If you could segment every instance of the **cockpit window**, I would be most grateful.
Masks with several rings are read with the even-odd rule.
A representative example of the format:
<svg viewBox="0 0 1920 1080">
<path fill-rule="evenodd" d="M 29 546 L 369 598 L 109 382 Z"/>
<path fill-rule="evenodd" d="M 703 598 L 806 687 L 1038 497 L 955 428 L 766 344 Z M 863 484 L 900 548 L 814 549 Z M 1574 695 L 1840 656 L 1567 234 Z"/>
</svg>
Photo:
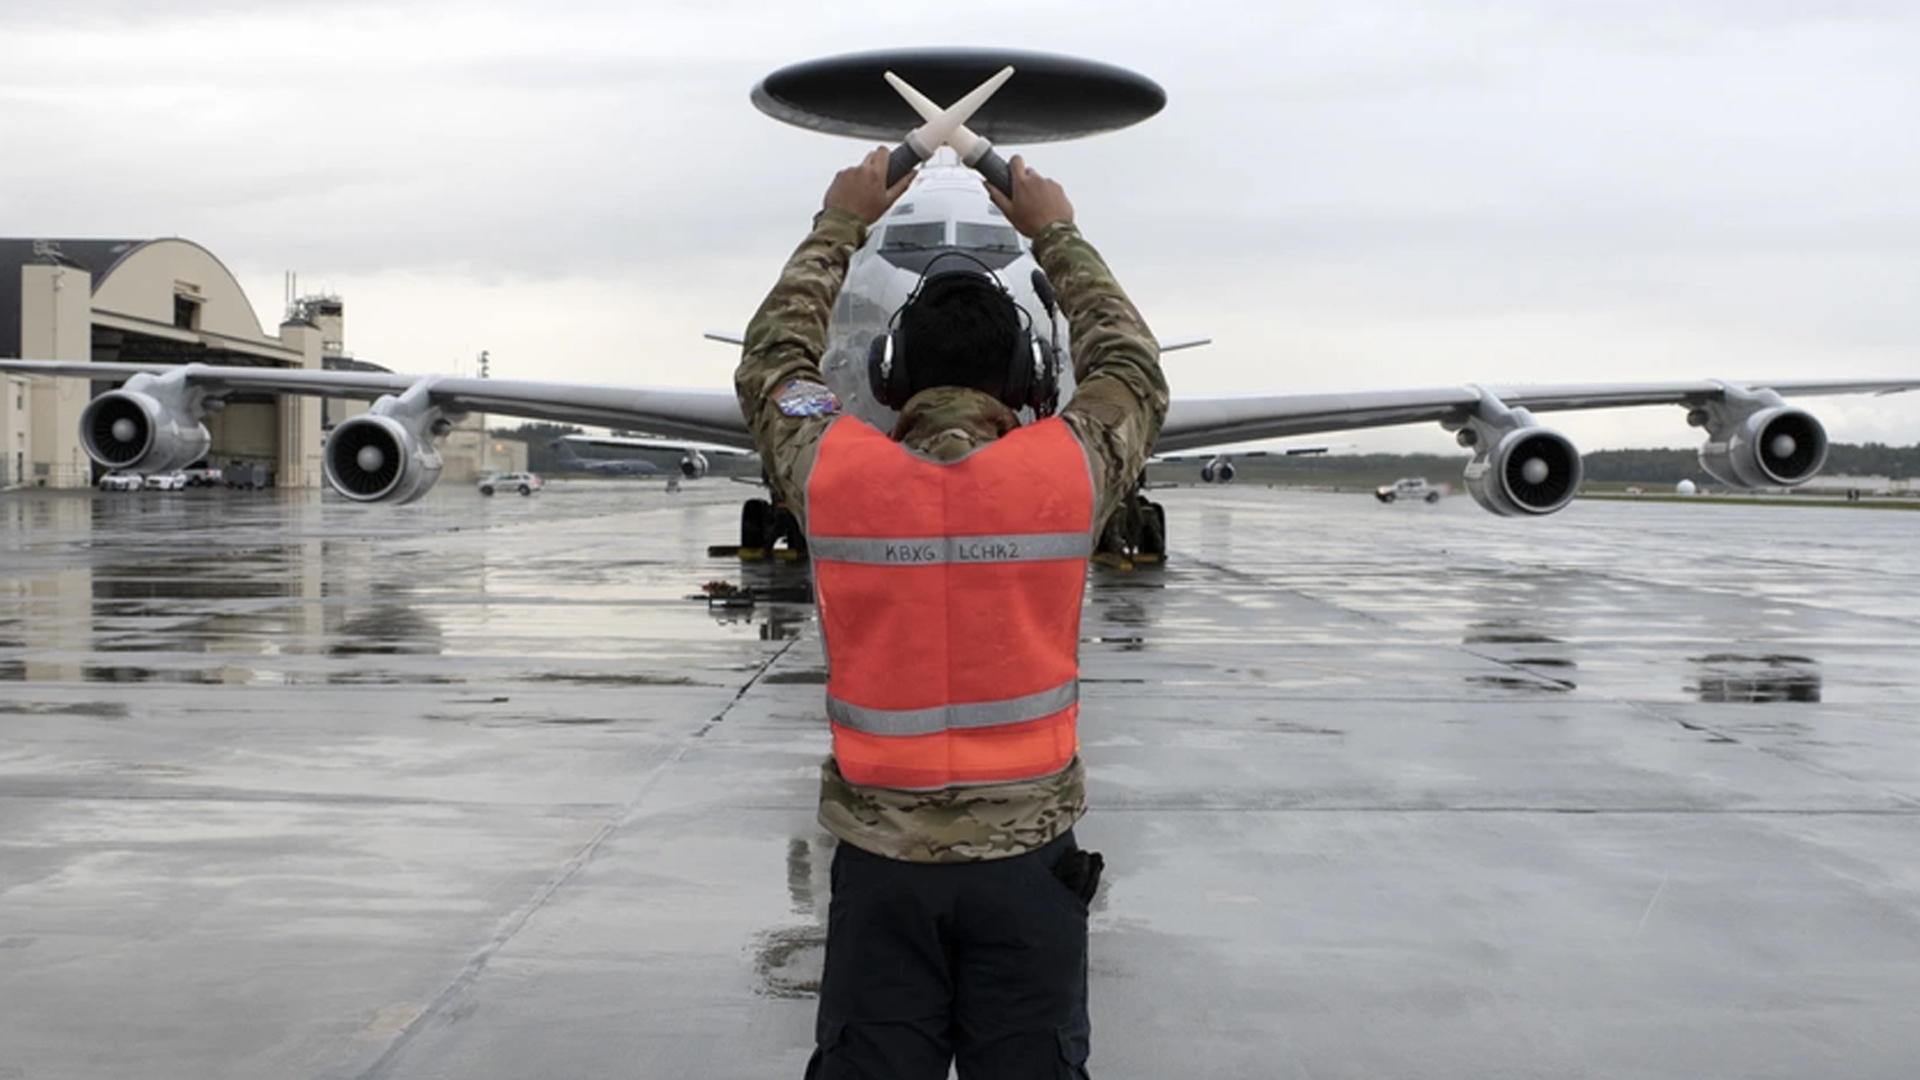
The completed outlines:
<svg viewBox="0 0 1920 1080">
<path fill-rule="evenodd" d="M 942 246 L 945 242 L 945 222 L 924 222 L 892 224 L 887 227 L 881 243 L 881 252 L 926 250 Z"/>
<path fill-rule="evenodd" d="M 957 222 L 956 227 L 956 246 L 963 249 L 1019 252 L 1019 239 L 1016 230 L 1009 226 L 967 222 Z"/>
<path fill-rule="evenodd" d="M 947 221 L 889 223 L 879 235 L 879 254 L 889 264 L 915 274 L 923 274 L 938 260 L 954 254 L 964 254 L 966 260 L 997 272 L 1024 256 L 1018 234 L 1011 226 L 994 223 L 954 221 L 955 236 L 952 242 L 947 241 Z"/>
</svg>

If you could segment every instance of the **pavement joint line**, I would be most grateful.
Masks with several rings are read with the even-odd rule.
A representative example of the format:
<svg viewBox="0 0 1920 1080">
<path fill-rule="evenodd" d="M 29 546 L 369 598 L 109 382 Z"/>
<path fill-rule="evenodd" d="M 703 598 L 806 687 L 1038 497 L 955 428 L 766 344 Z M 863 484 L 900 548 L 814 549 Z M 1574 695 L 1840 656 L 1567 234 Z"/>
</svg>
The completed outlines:
<svg viewBox="0 0 1920 1080">
<path fill-rule="evenodd" d="M 725 715 L 796 642 L 788 641 L 751 674 L 730 702 L 700 727 L 685 737 L 673 752 L 647 772 L 635 788 L 632 798 L 591 836 L 577 852 L 496 928 L 494 934 L 471 956 L 456 975 L 421 1009 L 365 1071 L 359 1074 L 358 1080 L 376 1080 L 389 1074 L 413 1040 L 477 982 L 495 956 L 511 942 L 539 910 L 585 868 L 606 839 L 638 818 L 638 809 L 652 787 L 688 754 L 692 744 L 724 719 Z"/>
</svg>

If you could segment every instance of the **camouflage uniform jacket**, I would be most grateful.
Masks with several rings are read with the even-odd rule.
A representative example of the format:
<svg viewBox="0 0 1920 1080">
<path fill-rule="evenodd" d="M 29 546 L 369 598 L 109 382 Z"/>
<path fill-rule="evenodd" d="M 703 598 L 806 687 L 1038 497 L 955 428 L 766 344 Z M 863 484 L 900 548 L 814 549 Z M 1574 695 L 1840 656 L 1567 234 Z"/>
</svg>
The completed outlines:
<svg viewBox="0 0 1920 1080">
<path fill-rule="evenodd" d="M 1093 470 L 1096 527 L 1131 495 L 1166 414 L 1168 393 L 1154 337 L 1101 258 L 1072 223 L 1051 224 L 1034 239 L 1033 253 L 1053 284 L 1070 329 L 1076 390 L 1060 414 L 1085 448 Z M 845 278 L 851 256 L 866 239 L 866 229 L 852 214 L 828 209 L 822 212 L 750 323 L 734 385 L 770 482 L 804 527 L 807 478 L 820 440 L 837 413 L 818 411 L 829 314 Z M 819 820 L 835 836 L 872 853 L 904 861 L 941 863 L 1003 858 L 1036 849 L 1070 827 L 1085 811 L 1084 767 L 1078 755 L 1059 773 L 1029 781 L 924 792 L 867 787 L 846 781 L 830 756 L 823 765 Z M 935 460 L 953 460 L 1018 425 L 1014 414 L 992 396 L 970 389 L 940 386 L 917 393 L 903 408 L 891 436 L 915 452 Z"/>
</svg>

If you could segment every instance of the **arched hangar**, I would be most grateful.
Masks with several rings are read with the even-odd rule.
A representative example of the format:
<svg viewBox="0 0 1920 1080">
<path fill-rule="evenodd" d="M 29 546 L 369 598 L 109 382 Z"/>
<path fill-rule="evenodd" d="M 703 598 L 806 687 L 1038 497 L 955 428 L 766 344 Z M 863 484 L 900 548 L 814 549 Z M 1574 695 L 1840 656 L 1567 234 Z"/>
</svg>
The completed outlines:
<svg viewBox="0 0 1920 1080">
<path fill-rule="evenodd" d="M 269 366 L 321 370 L 329 353 L 340 351 L 340 309 L 302 302 L 270 336 L 232 273 L 210 251 L 186 239 L 0 239 L 0 357 L 72 361 Z M 80 447 L 79 415 L 93 395 L 113 387 L 104 380 L 85 387 L 75 380 L 0 374 L 0 487 L 21 484 L 54 487 L 87 487 L 95 482 L 95 467 Z M 236 394 L 206 421 L 213 442 L 208 459 L 219 466 L 238 463 L 265 467 L 278 486 L 318 486 L 321 477 L 322 405 L 317 397 Z"/>
</svg>

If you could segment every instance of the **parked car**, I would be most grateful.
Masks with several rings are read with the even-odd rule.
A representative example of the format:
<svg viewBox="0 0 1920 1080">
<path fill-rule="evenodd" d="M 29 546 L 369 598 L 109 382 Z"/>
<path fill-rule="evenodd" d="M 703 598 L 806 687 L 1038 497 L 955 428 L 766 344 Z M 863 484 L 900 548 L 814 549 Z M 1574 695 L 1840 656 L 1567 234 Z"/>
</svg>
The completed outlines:
<svg viewBox="0 0 1920 1080">
<path fill-rule="evenodd" d="M 110 472 L 101 477 L 99 484 L 101 491 L 138 491 L 144 487 L 144 479 L 136 473 Z"/>
<path fill-rule="evenodd" d="M 542 489 L 544 483 L 538 475 L 531 473 L 508 473 L 504 474 L 483 474 L 477 481 L 478 491 L 484 496 L 491 496 L 498 491 L 516 491 L 523 496 L 528 496 Z"/>
<path fill-rule="evenodd" d="M 147 490 L 174 491 L 186 490 L 189 480 L 184 472 L 176 470 L 173 471 L 153 473 L 146 476 L 144 485 Z"/>
<path fill-rule="evenodd" d="M 185 475 L 189 486 L 217 486 L 224 482 L 223 470 L 202 459 L 180 471 Z"/>
</svg>

